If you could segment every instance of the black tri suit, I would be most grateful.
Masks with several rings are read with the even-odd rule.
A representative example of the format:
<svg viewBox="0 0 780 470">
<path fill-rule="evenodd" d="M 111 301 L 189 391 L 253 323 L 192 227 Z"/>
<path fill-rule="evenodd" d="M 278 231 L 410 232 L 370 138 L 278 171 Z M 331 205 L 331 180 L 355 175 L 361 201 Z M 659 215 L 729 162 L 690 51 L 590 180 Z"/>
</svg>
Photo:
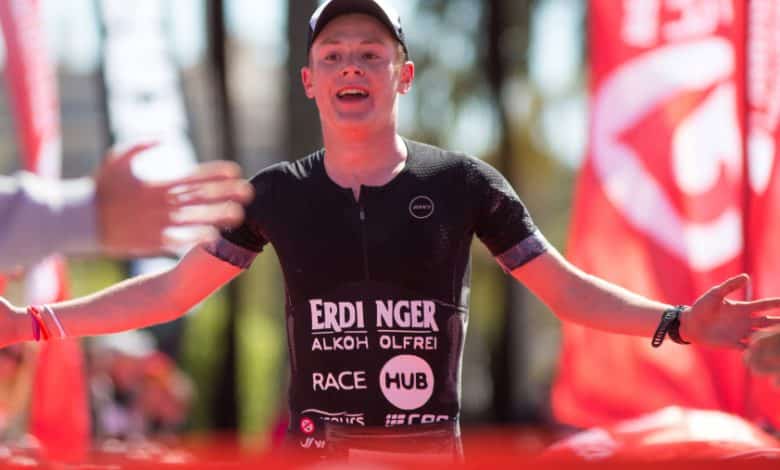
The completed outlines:
<svg viewBox="0 0 780 470">
<path fill-rule="evenodd" d="M 325 173 L 323 149 L 297 161 L 275 164 L 251 178 L 256 196 L 246 208 L 246 218 L 242 226 L 223 233 L 220 239 L 207 248 L 213 255 L 245 269 L 268 242 L 278 254 L 285 280 L 286 316 L 291 376 L 289 438 L 304 451 L 322 452 L 347 439 L 393 443 L 392 436 L 405 436 L 430 451 L 456 451 L 459 446 L 460 376 L 463 344 L 467 326 L 470 277 L 470 246 L 476 234 L 507 271 L 515 269 L 544 252 L 547 246 L 520 199 L 502 175 L 479 159 L 407 140 L 408 158 L 404 169 L 384 187 L 363 186 L 356 201 L 351 190 L 337 185 Z"/>
</svg>

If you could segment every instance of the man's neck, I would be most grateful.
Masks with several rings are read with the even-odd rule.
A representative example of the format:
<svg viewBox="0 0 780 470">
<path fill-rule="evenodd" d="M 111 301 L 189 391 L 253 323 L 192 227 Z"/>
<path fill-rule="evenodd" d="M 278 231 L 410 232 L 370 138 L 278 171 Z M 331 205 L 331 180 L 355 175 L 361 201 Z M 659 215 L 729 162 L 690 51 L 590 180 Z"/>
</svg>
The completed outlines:
<svg viewBox="0 0 780 470">
<path fill-rule="evenodd" d="M 361 186 L 381 186 L 386 184 L 402 171 L 405 165 L 408 151 L 403 140 L 395 131 L 378 133 L 368 136 L 351 136 L 345 137 L 323 129 L 325 149 L 325 166 L 328 176 L 338 185 L 347 188 L 352 188 L 357 199 Z"/>
</svg>

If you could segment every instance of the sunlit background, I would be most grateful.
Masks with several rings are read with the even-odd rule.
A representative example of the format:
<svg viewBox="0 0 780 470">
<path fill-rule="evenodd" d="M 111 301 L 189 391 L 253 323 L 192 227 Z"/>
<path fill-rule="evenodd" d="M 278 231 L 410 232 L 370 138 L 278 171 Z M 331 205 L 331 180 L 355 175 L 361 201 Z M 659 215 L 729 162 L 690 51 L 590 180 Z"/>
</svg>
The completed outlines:
<svg viewBox="0 0 780 470">
<path fill-rule="evenodd" d="M 579 0 L 529 0 L 515 3 L 497 38 L 499 58 L 490 57 L 486 2 L 475 0 L 395 0 L 407 32 L 412 59 L 417 63 L 417 78 L 412 92 L 401 100 L 401 132 L 405 136 L 476 155 L 503 169 L 547 236 L 563 252 L 574 178 L 585 151 L 586 113 L 584 62 L 584 3 Z M 305 125 L 290 131 L 286 118 L 303 98 L 296 71 L 304 61 L 302 55 L 291 56 L 288 38 L 288 2 L 280 0 L 225 0 L 227 75 L 235 155 L 222 155 L 215 131 L 222 122 L 215 113 L 214 71 L 209 52 L 207 3 L 203 0 L 172 0 L 162 3 L 166 46 L 178 69 L 185 100 L 189 130 L 199 160 L 232 157 L 240 162 L 247 177 L 274 161 L 297 159 L 318 146 L 318 135 Z M 240 429 L 247 442 L 262 447 L 283 418 L 286 371 L 281 280 L 272 250 L 267 250 L 232 291 L 218 293 L 180 322 L 153 330 L 160 347 L 174 356 L 193 381 L 195 391 L 192 411 L 182 430 Z M 463 375 L 463 419 L 466 424 L 514 423 L 543 425 L 551 423 L 547 394 L 558 354 L 558 323 L 544 307 L 509 282 L 482 246 L 476 242 L 471 317 Z M 68 178 L 92 172 L 112 138 L 107 134 L 101 57 L 102 35 L 96 0 L 41 0 L 47 45 L 58 72 L 63 138 L 63 174 Z M 93 258 L 69 263 L 75 295 L 93 292 L 126 276 L 127 264 Z M 9 174 L 19 169 L 19 154 L 6 95 L 0 107 L 0 173 Z M 309 8 L 303 9 L 292 33 L 305 38 Z M 143 63 L 136 67 L 124 63 L 124 73 L 145 74 Z M 300 150 L 287 140 L 294 132 L 308 147 Z M 121 8 L 131 11 L 144 2 L 122 2 Z M 19 286 L 11 286 L 10 296 L 19 295 Z M 306 104 L 312 116 L 315 106 Z"/>
</svg>

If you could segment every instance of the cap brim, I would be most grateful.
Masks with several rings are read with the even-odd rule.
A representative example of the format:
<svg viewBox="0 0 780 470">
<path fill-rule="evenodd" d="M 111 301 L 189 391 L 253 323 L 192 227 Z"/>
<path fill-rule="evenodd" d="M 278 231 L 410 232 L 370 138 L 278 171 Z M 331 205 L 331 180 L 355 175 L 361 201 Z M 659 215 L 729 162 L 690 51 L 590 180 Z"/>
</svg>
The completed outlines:
<svg viewBox="0 0 780 470">
<path fill-rule="evenodd" d="M 312 16 L 309 23 L 309 30 L 308 49 L 311 49 L 313 43 L 329 22 L 339 16 L 347 14 L 365 14 L 373 17 L 381 22 L 391 33 L 394 38 L 406 49 L 405 41 L 400 31 L 401 27 L 397 20 L 394 21 L 390 14 L 384 8 L 374 1 L 362 0 L 332 0 L 318 8 Z"/>
</svg>

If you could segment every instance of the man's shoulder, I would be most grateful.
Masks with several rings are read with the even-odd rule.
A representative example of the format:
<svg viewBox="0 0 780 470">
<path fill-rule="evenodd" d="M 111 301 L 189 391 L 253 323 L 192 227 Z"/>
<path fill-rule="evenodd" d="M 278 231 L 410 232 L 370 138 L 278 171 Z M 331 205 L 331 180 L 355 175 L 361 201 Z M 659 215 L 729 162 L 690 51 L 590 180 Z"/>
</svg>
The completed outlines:
<svg viewBox="0 0 780 470">
<path fill-rule="evenodd" d="M 434 145 L 404 138 L 404 140 L 410 152 L 418 157 L 427 158 L 425 157 L 451 160 L 461 160 L 471 158 L 470 156 L 461 152 L 445 149 Z"/>
<path fill-rule="evenodd" d="M 304 180 L 309 178 L 317 172 L 322 166 L 324 154 L 324 149 L 320 149 L 303 157 L 286 164 L 286 170 L 289 176 L 297 180 Z"/>
<path fill-rule="evenodd" d="M 474 164 L 475 157 L 469 155 L 462 152 L 444 149 L 434 145 L 405 139 L 405 141 L 412 157 L 412 164 L 416 169 L 425 173 L 437 173 L 453 171 L 462 171 L 467 169 Z"/>
<path fill-rule="evenodd" d="M 322 161 L 323 151 L 319 150 L 299 159 L 291 161 L 284 161 L 273 164 L 266 167 L 257 173 L 252 179 L 252 181 L 271 181 L 286 180 L 290 182 L 297 181 L 301 181 L 311 177 Z"/>
<path fill-rule="evenodd" d="M 413 157 L 412 162 L 413 172 L 419 176 L 427 179 L 439 175 L 448 175 L 456 178 L 468 187 L 500 186 L 505 179 L 498 170 L 484 160 L 466 153 L 443 149 L 433 145 L 413 141 L 406 139 L 407 145 Z"/>
</svg>

